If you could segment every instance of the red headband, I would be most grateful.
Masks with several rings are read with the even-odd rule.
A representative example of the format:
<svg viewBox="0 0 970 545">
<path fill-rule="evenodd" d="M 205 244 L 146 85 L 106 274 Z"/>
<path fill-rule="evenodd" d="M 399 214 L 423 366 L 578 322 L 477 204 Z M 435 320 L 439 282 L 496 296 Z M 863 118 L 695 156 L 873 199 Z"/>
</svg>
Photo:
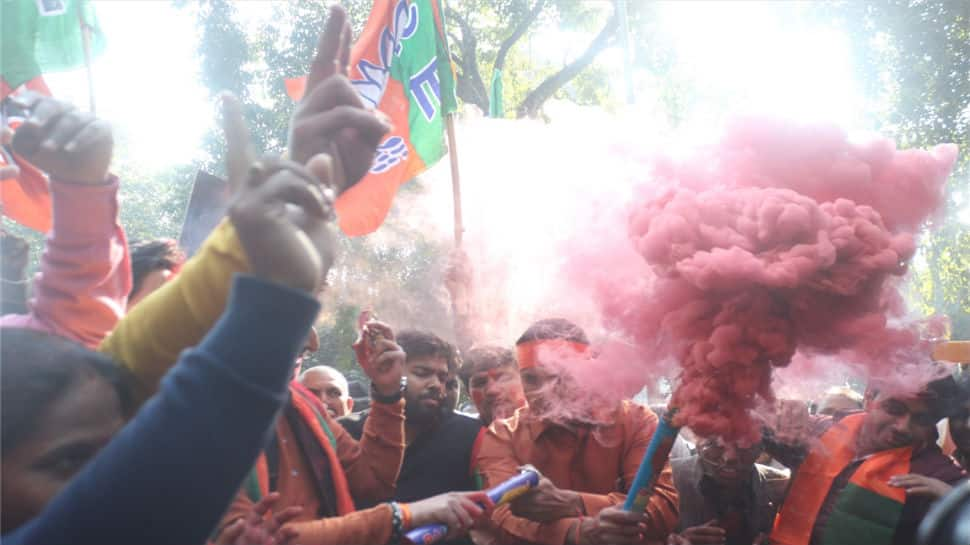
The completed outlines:
<svg viewBox="0 0 970 545">
<path fill-rule="evenodd" d="M 590 348 L 587 344 L 561 339 L 542 339 L 525 342 L 517 345 L 517 356 L 520 369 L 524 369 L 534 367 L 540 364 L 539 359 L 539 353 L 542 352 L 545 357 L 560 355 L 571 357 L 577 357 L 586 358 Z"/>
</svg>

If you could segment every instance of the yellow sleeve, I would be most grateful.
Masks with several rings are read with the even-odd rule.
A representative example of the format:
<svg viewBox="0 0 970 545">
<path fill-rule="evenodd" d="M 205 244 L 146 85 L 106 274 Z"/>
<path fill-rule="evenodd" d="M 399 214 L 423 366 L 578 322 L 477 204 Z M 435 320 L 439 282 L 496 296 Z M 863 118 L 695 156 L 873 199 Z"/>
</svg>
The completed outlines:
<svg viewBox="0 0 970 545">
<path fill-rule="evenodd" d="M 210 235 L 197 254 L 185 263 L 180 273 L 133 308 L 98 348 L 134 374 L 137 402 L 141 403 L 156 392 L 161 377 L 175 364 L 182 350 L 197 345 L 221 315 L 227 302 L 233 273 L 249 271 L 248 261 L 234 228 L 229 219 L 225 219 Z"/>
</svg>

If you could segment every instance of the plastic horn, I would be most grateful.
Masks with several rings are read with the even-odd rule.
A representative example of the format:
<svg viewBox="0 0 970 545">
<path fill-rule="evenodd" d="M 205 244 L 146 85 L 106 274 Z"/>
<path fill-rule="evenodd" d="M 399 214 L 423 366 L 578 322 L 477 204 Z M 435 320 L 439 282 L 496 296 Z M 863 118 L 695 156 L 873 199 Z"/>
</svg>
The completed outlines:
<svg viewBox="0 0 970 545">
<path fill-rule="evenodd" d="M 645 510 L 653 491 L 657 479 L 668 459 L 675 440 L 679 432 L 679 428 L 673 425 L 673 418 L 677 411 L 677 408 L 668 408 L 664 418 L 660 419 L 658 426 L 654 433 L 645 453 L 623 506 L 626 511 L 635 511 L 639 512 Z"/>
<path fill-rule="evenodd" d="M 539 472 L 530 466 L 523 466 L 521 473 L 507 480 L 486 492 L 491 501 L 497 506 L 511 501 L 537 486 L 540 478 Z M 440 524 L 418 527 L 405 535 L 406 542 L 417 545 L 434 543 L 444 538 L 448 532 L 448 526 Z"/>
</svg>

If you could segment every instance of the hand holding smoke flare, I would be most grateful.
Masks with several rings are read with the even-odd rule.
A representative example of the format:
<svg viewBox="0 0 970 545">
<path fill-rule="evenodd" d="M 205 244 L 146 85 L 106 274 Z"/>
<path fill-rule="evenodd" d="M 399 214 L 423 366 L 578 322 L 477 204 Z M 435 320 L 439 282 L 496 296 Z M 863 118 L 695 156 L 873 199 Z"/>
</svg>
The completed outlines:
<svg viewBox="0 0 970 545">
<path fill-rule="evenodd" d="M 487 491 L 486 494 L 493 507 L 508 503 L 526 493 L 537 486 L 541 477 L 537 470 L 529 464 L 520 468 L 520 473 L 510 478 Z M 446 525 L 436 524 L 434 525 L 422 526 L 408 532 L 405 537 L 405 542 L 413 544 L 429 544 L 442 540 L 447 534 L 449 529 Z"/>
<path fill-rule="evenodd" d="M 688 425 L 701 436 L 718 435 L 730 440 L 755 441 L 759 431 L 748 413 L 762 400 L 773 401 L 771 369 L 788 365 L 796 352 L 842 352 L 871 372 L 891 368 L 903 358 L 913 358 L 919 339 L 913 327 L 890 325 L 903 311 L 895 284 L 915 250 L 915 230 L 940 204 L 944 182 L 956 158 L 956 146 L 942 145 L 930 151 L 913 150 L 899 151 L 886 139 L 860 145 L 849 141 L 845 133 L 831 127 L 801 126 L 762 119 L 749 119 L 732 125 L 718 148 L 690 162 L 659 164 L 656 174 L 665 187 L 636 201 L 629 219 L 629 236 L 636 250 L 657 276 L 643 296 L 646 308 L 613 316 L 611 320 L 637 341 L 655 346 L 658 332 L 662 338 L 656 357 L 673 356 L 681 366 L 680 383 L 671 401 L 679 410 L 675 425 Z"/>
</svg>

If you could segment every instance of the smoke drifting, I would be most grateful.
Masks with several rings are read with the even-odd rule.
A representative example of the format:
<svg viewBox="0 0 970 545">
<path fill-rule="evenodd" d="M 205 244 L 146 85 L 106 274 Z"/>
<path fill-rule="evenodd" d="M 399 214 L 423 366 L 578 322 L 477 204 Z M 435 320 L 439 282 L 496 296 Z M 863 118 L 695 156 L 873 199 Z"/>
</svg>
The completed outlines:
<svg viewBox="0 0 970 545">
<path fill-rule="evenodd" d="M 475 306 L 485 341 L 508 345 L 536 318 L 564 317 L 582 326 L 593 341 L 595 360 L 566 366 L 580 388 L 550 411 L 572 417 L 589 413 L 589 400 L 627 398 L 662 376 L 676 379 L 672 403 L 680 409 L 678 424 L 691 426 L 696 433 L 750 442 L 758 436 L 749 413 L 774 399 L 774 370 L 788 366 L 783 394 L 804 397 L 810 385 L 822 389 L 851 375 L 862 380 L 892 373 L 900 364 L 928 359 L 918 329 L 908 319 L 898 288 L 916 248 L 916 232 L 942 202 L 943 186 L 957 155 L 955 146 L 945 145 L 929 150 L 897 150 L 892 142 L 878 138 L 856 141 L 833 125 L 804 125 L 764 118 L 748 118 L 729 124 L 714 144 L 698 149 L 696 142 L 707 135 L 689 135 L 695 146 L 689 154 L 656 156 L 654 150 L 675 148 L 680 135 L 658 131 L 619 131 L 612 120 L 546 125 L 471 119 L 460 125 L 462 180 L 466 227 L 465 246 L 475 270 Z M 446 240 L 452 229 L 450 185 L 446 166 L 433 169 L 426 178 L 425 208 L 433 215 L 427 225 Z"/>
<path fill-rule="evenodd" d="M 918 354 L 919 335 L 915 327 L 893 322 L 905 312 L 895 285 L 915 251 L 915 230 L 941 203 L 943 185 L 956 158 L 956 146 L 944 145 L 929 151 L 898 151 L 887 139 L 855 144 L 836 127 L 797 125 L 753 117 L 730 125 L 719 145 L 684 161 L 658 160 L 651 185 L 634 198 L 628 224 L 629 241 L 655 275 L 631 294 L 629 278 L 599 284 L 598 295 L 608 323 L 629 335 L 642 348 L 643 363 L 672 355 L 681 368 L 680 382 L 670 403 L 680 409 L 678 420 L 701 435 L 720 435 L 728 439 L 755 440 L 758 432 L 748 414 L 762 400 L 772 402 L 772 368 L 788 366 L 795 353 L 837 353 L 864 365 L 870 374 L 889 371 Z"/>
</svg>

